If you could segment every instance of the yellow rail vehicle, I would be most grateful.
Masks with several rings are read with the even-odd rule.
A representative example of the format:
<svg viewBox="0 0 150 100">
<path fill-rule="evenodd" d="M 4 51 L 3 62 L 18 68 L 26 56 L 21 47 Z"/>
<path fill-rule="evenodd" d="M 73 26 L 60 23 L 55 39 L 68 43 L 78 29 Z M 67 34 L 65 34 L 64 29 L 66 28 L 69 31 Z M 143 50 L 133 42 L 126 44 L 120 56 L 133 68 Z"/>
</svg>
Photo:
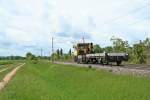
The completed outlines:
<svg viewBox="0 0 150 100">
<path fill-rule="evenodd" d="M 94 63 L 92 64 L 98 63 L 105 64 L 103 63 L 109 64 L 109 62 L 115 62 L 118 64 L 116 65 L 120 65 L 122 62 L 123 61 L 127 61 L 128 59 L 128 54 L 126 53 L 114 53 L 116 52 L 110 53 L 94 53 L 93 50 L 93 43 L 78 43 L 78 44 L 74 46 L 75 51 L 74 52 L 74 61 L 78 63 Z"/>
</svg>

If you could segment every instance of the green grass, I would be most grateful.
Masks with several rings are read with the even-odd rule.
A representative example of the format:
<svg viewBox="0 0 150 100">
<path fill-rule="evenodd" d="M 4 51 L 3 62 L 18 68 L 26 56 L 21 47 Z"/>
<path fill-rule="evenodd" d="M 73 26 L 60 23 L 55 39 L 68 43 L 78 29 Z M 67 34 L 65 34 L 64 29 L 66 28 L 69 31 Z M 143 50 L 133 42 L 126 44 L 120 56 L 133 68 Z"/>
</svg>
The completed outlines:
<svg viewBox="0 0 150 100">
<path fill-rule="evenodd" d="M 0 65 L 0 70 L 1 70 L 10 66 L 15 65 L 13 63 L 9 64 L 11 63 L 8 64 Z"/>
<path fill-rule="evenodd" d="M 4 90 L 3 89 L 0 93 L 0 100 L 150 100 L 150 79 L 145 77 L 138 77 L 126 75 L 116 75 L 109 72 L 101 71 L 100 71 L 93 69 L 82 68 L 66 65 L 60 65 L 52 64 L 44 62 L 40 62 L 39 64 L 34 64 L 28 63 L 17 72 L 17 74 Z"/>
<path fill-rule="evenodd" d="M 6 74 L 10 72 L 14 67 L 11 67 L 6 70 L 0 73 L 0 81 L 4 78 Z"/>
<path fill-rule="evenodd" d="M 7 73 L 8 73 L 19 64 L 17 63 L 11 63 L 13 64 L 3 65 L 0 69 L 1 70 L 2 70 L 6 68 L 9 68 L 5 70 L 6 71 L 0 72 L 0 81 L 4 78 Z"/>
<path fill-rule="evenodd" d="M 1 62 L 0 60 L 0 65 L 4 65 L 11 64 L 14 62 L 10 60 L 2 60 Z"/>
<path fill-rule="evenodd" d="M 14 64 L 18 63 L 22 63 L 26 61 L 24 60 L 0 60 L 0 65 L 6 65 L 13 64 L 16 63 Z"/>
</svg>

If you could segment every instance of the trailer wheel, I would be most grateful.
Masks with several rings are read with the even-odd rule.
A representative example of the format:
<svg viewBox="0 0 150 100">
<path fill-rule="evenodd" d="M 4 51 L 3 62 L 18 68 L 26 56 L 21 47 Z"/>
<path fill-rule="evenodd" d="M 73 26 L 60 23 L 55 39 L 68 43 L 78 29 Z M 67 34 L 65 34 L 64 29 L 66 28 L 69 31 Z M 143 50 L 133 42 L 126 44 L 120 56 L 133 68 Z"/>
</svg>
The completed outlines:
<svg viewBox="0 0 150 100">
<path fill-rule="evenodd" d="M 104 65 L 104 62 L 102 58 L 100 60 L 100 64 Z"/>
<path fill-rule="evenodd" d="M 117 64 L 118 67 L 121 63 L 121 61 L 118 61 L 116 62 Z"/>
<path fill-rule="evenodd" d="M 108 62 L 107 60 L 106 65 L 109 65 L 109 61 Z"/>
<path fill-rule="evenodd" d="M 78 59 L 77 62 L 77 64 L 80 64 L 80 59 Z"/>
</svg>

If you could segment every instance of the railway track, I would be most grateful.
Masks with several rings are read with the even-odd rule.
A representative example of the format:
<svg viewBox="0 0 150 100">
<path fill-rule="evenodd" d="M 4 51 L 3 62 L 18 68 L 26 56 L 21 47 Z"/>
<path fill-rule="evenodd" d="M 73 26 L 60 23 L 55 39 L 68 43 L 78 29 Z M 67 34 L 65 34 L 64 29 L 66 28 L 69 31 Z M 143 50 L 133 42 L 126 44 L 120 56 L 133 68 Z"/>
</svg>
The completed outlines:
<svg viewBox="0 0 150 100">
<path fill-rule="evenodd" d="M 150 70 L 150 65 L 143 64 L 145 65 L 139 64 L 126 64 L 124 65 L 117 66 L 115 65 L 103 65 L 106 67 L 110 67 L 121 68 L 133 69 L 144 70 Z M 99 66 L 104 66 L 100 64 L 99 64 L 96 65 Z M 92 65 L 94 65 L 93 63 Z"/>
<path fill-rule="evenodd" d="M 71 62 L 64 62 L 62 63 L 64 64 L 78 65 L 84 65 L 91 66 L 89 65 L 99 67 L 99 66 L 102 67 L 107 67 L 120 68 L 124 68 L 133 69 L 146 70 L 150 70 L 150 65 L 145 64 L 141 65 L 143 64 L 126 64 L 118 66 L 117 67 L 114 63 L 114 65 L 112 64 L 108 65 L 96 64 L 79 64 Z M 55 63 L 61 63 L 63 62 L 57 62 Z"/>
<path fill-rule="evenodd" d="M 140 64 L 124 64 L 126 65 L 118 66 L 124 68 L 133 69 L 146 70 L 150 70 L 150 65 L 142 64 L 144 65 Z"/>
<path fill-rule="evenodd" d="M 54 62 L 57 64 L 73 65 L 80 67 L 87 67 L 91 66 L 93 68 L 107 70 L 115 73 L 124 74 L 133 74 L 146 76 L 150 76 L 150 65 L 143 64 L 145 65 L 137 64 L 127 64 L 119 66 L 113 65 L 114 64 L 108 65 L 94 64 L 80 64 L 68 62 Z"/>
</svg>

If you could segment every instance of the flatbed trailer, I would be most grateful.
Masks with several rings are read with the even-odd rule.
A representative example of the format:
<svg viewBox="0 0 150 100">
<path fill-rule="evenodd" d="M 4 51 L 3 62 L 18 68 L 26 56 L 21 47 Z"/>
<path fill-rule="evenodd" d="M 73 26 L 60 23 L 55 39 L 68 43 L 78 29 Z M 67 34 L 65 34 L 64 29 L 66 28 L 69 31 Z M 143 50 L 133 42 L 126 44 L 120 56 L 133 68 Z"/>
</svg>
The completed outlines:
<svg viewBox="0 0 150 100">
<path fill-rule="evenodd" d="M 116 62 L 117 65 L 119 65 L 123 62 L 121 61 L 127 61 L 128 59 L 128 54 L 126 53 L 94 53 L 96 54 L 91 54 L 79 55 L 77 56 L 76 61 L 78 63 L 82 63 L 89 64 L 87 63 L 98 64 L 109 64 L 111 62 Z"/>
</svg>

